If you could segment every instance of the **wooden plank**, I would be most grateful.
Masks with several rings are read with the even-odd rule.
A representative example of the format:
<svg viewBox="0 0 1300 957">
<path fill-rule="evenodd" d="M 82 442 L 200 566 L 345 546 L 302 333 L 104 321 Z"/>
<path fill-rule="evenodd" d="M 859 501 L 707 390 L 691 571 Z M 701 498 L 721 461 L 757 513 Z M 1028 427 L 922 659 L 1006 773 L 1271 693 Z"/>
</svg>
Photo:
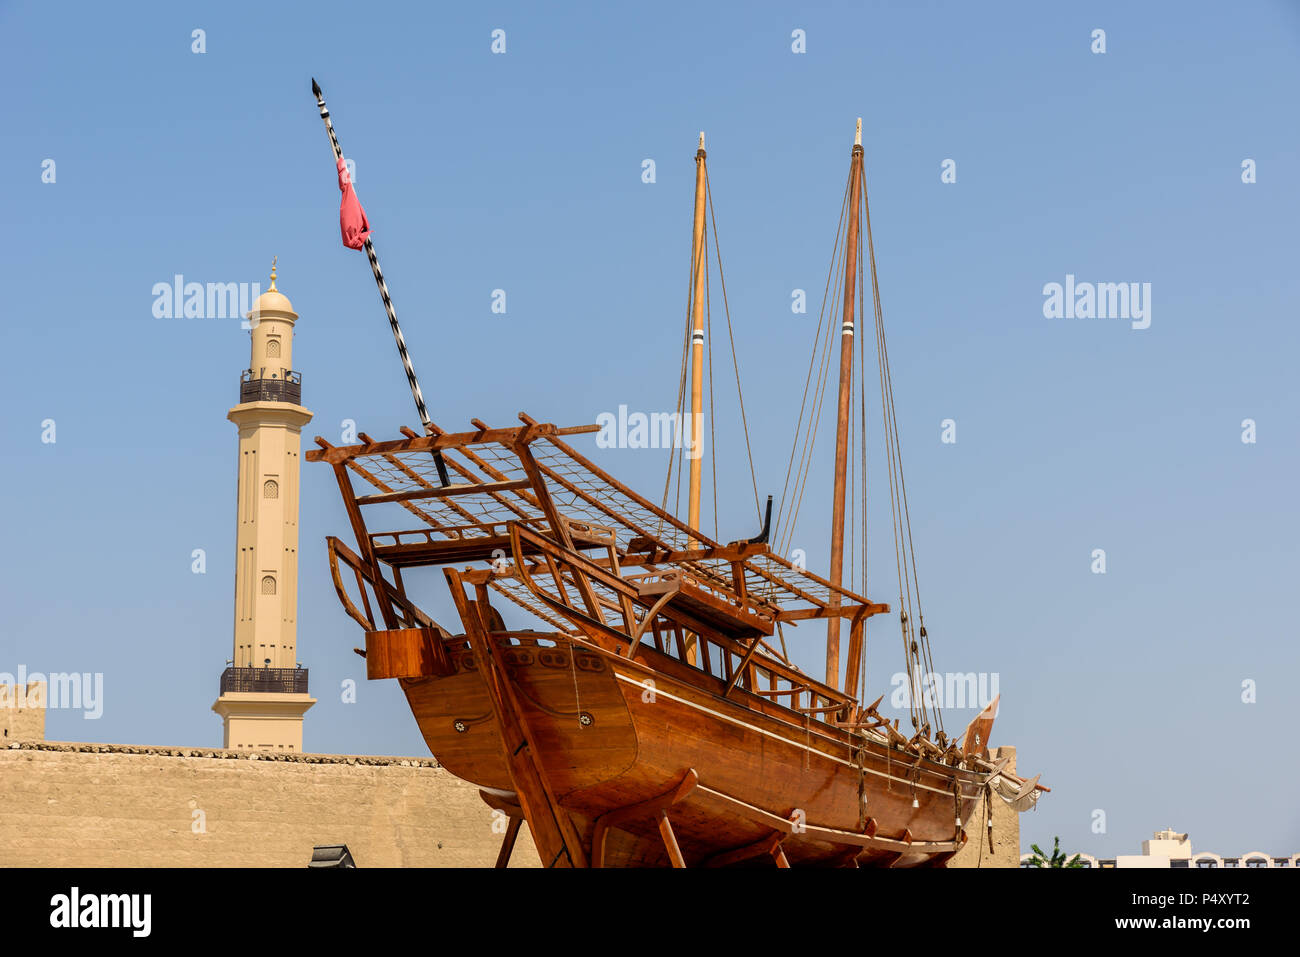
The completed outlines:
<svg viewBox="0 0 1300 957">
<path fill-rule="evenodd" d="M 471 537 L 403 543 L 389 545 L 375 544 L 374 551 L 377 558 L 395 567 L 409 567 L 450 564 L 491 559 L 498 551 L 509 556 L 512 542 L 508 535 L 488 535 Z M 503 577 L 494 570 L 480 569 L 467 575 L 466 580 L 472 584 L 485 584 L 495 577 Z M 530 542 L 522 542 L 521 547 L 524 555 L 537 555 L 540 550 Z M 600 547 L 592 543 L 575 541 L 575 548 L 582 549 Z"/>
<path fill-rule="evenodd" d="M 983 757 L 988 750 L 988 742 L 997 712 L 1000 694 L 970 722 L 963 735 L 962 750 L 966 755 L 976 757 Z"/>
<path fill-rule="evenodd" d="M 398 492 L 378 493 L 361 496 L 356 499 L 357 505 L 365 505 L 442 498 L 453 496 L 471 494 L 490 494 L 516 490 L 530 487 L 530 482 L 526 480 L 476 484 L 452 485 L 444 487 L 428 487 Z"/>
<path fill-rule="evenodd" d="M 868 617 L 889 612 L 889 605 L 881 603 L 871 603 L 866 605 L 856 604 L 841 605 L 838 610 L 834 611 L 829 607 L 820 606 L 809 608 L 783 610 L 775 617 L 780 622 L 830 618 L 835 615 L 841 618 Z"/>
<path fill-rule="evenodd" d="M 741 543 L 722 546 L 676 550 L 669 550 L 655 547 L 648 549 L 637 547 L 646 543 L 633 539 L 629 544 L 629 561 L 633 558 L 640 563 L 655 564 L 675 564 L 708 560 L 719 560 L 735 562 L 743 562 L 750 558 L 769 555 L 769 546 L 765 544 Z"/>
<path fill-rule="evenodd" d="M 701 785 L 696 790 L 694 798 L 723 805 L 731 812 L 784 834 L 793 833 L 793 821 L 778 816 L 719 791 Z"/>
</svg>

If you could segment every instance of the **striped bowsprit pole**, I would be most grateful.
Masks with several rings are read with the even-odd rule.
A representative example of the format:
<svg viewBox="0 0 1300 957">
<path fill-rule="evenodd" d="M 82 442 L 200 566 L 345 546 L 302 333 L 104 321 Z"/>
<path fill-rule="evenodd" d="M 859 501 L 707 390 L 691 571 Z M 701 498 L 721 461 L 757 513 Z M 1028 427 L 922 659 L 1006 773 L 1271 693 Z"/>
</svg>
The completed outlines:
<svg viewBox="0 0 1300 957">
<path fill-rule="evenodd" d="M 371 240 L 366 238 L 364 248 L 383 302 L 416 408 L 426 435 L 433 435 L 434 429 L 405 342 L 385 280 Z M 313 77 L 312 90 L 316 97 L 319 110 L 329 136 L 336 162 L 343 155 L 320 87 Z M 445 487 L 451 484 L 441 450 L 432 450 L 441 484 Z"/>
</svg>

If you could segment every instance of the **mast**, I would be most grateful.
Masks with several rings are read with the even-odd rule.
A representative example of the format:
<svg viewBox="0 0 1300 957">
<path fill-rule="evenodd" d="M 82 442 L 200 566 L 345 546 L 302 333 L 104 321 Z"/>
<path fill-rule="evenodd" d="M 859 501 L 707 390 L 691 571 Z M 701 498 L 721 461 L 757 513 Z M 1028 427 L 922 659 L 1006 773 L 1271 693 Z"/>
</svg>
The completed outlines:
<svg viewBox="0 0 1300 957">
<path fill-rule="evenodd" d="M 704 315 L 704 287 L 707 264 L 704 252 L 706 192 L 706 153 L 704 147 L 704 132 L 701 130 L 696 158 L 696 180 L 692 250 L 692 333 L 691 356 L 692 379 L 691 384 L 691 429 L 688 524 L 693 529 L 700 528 L 700 506 L 703 454 L 703 409 Z M 693 547 L 698 543 L 692 538 L 688 547 Z"/>
<path fill-rule="evenodd" d="M 854 309 L 857 278 L 859 234 L 859 214 L 862 180 L 861 118 L 858 118 L 851 160 L 849 198 L 849 217 L 845 248 L 845 277 L 840 360 L 829 581 L 838 588 L 843 585 L 843 544 L 849 420 L 851 403 L 853 361 Z M 826 654 L 826 683 L 833 688 L 839 689 L 840 595 L 832 591 L 830 598 L 830 616 L 828 620 Z"/>
<path fill-rule="evenodd" d="M 699 529 L 703 455 L 703 407 L 704 319 L 705 281 L 707 266 L 705 251 L 705 210 L 707 201 L 705 135 L 701 130 L 696 157 L 696 182 L 692 244 L 692 308 L 690 432 L 691 436 L 687 526 L 694 530 Z M 687 632 L 685 646 L 687 663 L 695 665 L 697 652 L 697 635 Z M 698 541 L 692 536 L 688 541 L 688 548 L 697 547 Z"/>
</svg>

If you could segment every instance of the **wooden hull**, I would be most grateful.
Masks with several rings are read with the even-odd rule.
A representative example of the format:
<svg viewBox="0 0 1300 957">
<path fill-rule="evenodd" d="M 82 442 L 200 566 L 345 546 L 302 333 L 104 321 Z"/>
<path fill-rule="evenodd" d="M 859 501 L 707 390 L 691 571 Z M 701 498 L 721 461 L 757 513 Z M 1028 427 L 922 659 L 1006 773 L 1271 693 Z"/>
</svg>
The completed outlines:
<svg viewBox="0 0 1300 957">
<path fill-rule="evenodd" d="M 633 660 L 590 643 L 560 640 L 551 645 L 500 641 L 502 659 L 533 754 L 558 802 L 575 823 L 591 862 L 600 866 L 666 866 L 670 861 L 659 813 L 618 813 L 683 790 L 689 792 L 666 807 L 671 830 L 686 865 L 788 863 L 792 866 L 942 866 L 966 841 L 963 826 L 975 809 L 984 776 L 893 749 L 803 715 L 737 687 L 724 698 L 725 683 L 644 646 Z M 452 773 L 483 788 L 510 793 L 514 787 L 489 692 L 474 656 L 459 638 L 445 642 L 453 673 L 399 679 L 431 753 Z M 680 787 L 693 771 L 692 786 Z"/>
</svg>

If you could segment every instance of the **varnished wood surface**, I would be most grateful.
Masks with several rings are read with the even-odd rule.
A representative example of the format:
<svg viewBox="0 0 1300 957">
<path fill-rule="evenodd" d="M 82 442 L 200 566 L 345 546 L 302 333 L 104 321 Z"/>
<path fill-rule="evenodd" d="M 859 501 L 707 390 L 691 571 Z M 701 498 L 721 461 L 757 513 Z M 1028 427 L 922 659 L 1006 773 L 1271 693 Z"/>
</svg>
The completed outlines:
<svg viewBox="0 0 1300 957">
<path fill-rule="evenodd" d="M 508 645 L 500 650 L 526 721 L 533 733 L 532 749 L 590 851 L 596 819 L 660 797 L 694 767 L 701 786 L 668 810 L 672 836 L 687 866 L 696 866 L 783 833 L 780 847 L 789 865 L 923 866 L 944 856 L 944 844 L 959 838 L 955 817 L 973 814 L 980 776 L 876 745 L 853 749 L 848 735 L 811 720 L 803 731 L 780 717 L 748 707 L 750 698 L 735 701 L 598 649 L 578 647 L 575 661 L 568 647 Z M 512 784 L 482 681 L 468 650 L 449 653 L 457 673 L 447 677 L 402 680 L 402 685 L 430 750 L 450 772 L 482 787 L 509 790 Z M 620 821 L 604 838 L 605 866 L 669 866 L 664 829 L 657 813 Z M 743 857 L 728 864 L 753 865 L 753 857 Z M 954 781 L 962 788 L 960 803 L 953 796 Z M 868 800 L 859 803 L 860 781 Z"/>
<path fill-rule="evenodd" d="M 430 627 L 367 632 L 366 637 L 367 679 L 428 677 L 453 674 L 453 669 L 442 640 L 441 632 Z"/>
</svg>

